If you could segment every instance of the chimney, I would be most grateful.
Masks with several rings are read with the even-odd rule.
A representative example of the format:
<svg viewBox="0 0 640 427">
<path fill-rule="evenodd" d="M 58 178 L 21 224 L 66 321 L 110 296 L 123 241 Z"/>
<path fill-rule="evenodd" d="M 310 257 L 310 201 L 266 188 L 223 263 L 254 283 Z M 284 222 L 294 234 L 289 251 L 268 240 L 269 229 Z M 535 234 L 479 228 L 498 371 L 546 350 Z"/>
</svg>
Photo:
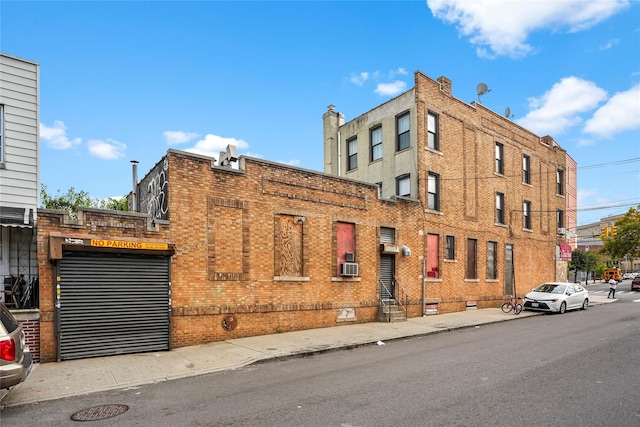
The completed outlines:
<svg viewBox="0 0 640 427">
<path fill-rule="evenodd" d="M 440 85 L 440 91 L 450 96 L 452 96 L 452 81 L 449 79 L 443 76 L 442 76 L 437 79 Z"/>
<path fill-rule="evenodd" d="M 137 166 L 139 162 L 136 160 L 131 160 L 132 168 L 132 182 L 133 186 L 132 195 L 132 207 L 131 211 L 133 212 L 137 212 L 138 197 L 137 192 L 137 185 L 138 181 L 137 170 Z"/>
</svg>

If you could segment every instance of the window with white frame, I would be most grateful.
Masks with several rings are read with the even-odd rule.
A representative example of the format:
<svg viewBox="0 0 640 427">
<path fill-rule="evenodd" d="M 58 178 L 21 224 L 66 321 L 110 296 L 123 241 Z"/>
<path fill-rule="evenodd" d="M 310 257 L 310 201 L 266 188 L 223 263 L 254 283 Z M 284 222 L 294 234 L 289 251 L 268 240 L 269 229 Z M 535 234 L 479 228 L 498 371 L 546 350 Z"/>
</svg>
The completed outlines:
<svg viewBox="0 0 640 427">
<path fill-rule="evenodd" d="M 382 158 L 382 126 L 378 126 L 378 127 L 371 129 L 370 133 L 371 151 L 371 156 L 370 160 L 374 161 Z"/>
<path fill-rule="evenodd" d="M 504 148 L 503 144 L 499 143 L 496 142 L 495 147 L 495 172 L 499 174 L 504 174 Z"/>
<path fill-rule="evenodd" d="M 501 224 L 505 224 L 504 207 L 504 194 L 497 191 L 496 196 L 496 203 L 495 201 L 496 209 L 496 223 Z"/>
<path fill-rule="evenodd" d="M 396 121 L 397 133 L 397 145 L 396 150 L 399 151 L 409 148 L 410 144 L 410 116 L 409 112 L 407 112 L 397 117 Z"/>
<path fill-rule="evenodd" d="M 531 202 L 525 200 L 523 203 L 523 227 L 528 230 L 532 230 L 531 209 Z"/>
<path fill-rule="evenodd" d="M 428 139 L 427 144 L 428 148 L 435 150 L 439 150 L 438 125 L 438 115 L 429 112 L 427 118 L 427 127 Z"/>
<path fill-rule="evenodd" d="M 531 166 L 530 161 L 530 156 L 526 155 L 523 155 L 523 183 L 527 184 L 531 184 L 531 180 L 530 167 Z"/>
<path fill-rule="evenodd" d="M 351 170 L 356 169 L 358 165 L 357 160 L 358 142 L 356 137 L 347 140 L 347 170 Z"/>
<path fill-rule="evenodd" d="M 558 195 L 564 195 L 564 172 L 562 169 L 558 169 L 556 174 L 557 194 Z"/>
<path fill-rule="evenodd" d="M 404 175 L 400 176 L 396 179 L 397 188 L 396 189 L 396 194 L 399 196 L 405 196 L 409 197 L 411 194 L 410 177 L 409 173 Z"/>
<path fill-rule="evenodd" d="M 440 191 L 440 182 L 439 175 L 430 171 L 428 174 L 428 209 L 439 211 Z"/>
</svg>

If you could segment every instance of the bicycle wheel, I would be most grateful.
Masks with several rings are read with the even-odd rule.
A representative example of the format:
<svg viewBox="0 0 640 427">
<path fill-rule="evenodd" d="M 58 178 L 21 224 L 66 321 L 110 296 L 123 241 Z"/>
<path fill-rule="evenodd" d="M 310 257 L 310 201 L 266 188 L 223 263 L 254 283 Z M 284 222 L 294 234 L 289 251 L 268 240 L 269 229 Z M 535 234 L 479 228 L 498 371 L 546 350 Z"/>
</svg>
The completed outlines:
<svg viewBox="0 0 640 427">
<path fill-rule="evenodd" d="M 509 313 L 512 309 L 512 305 L 508 302 L 507 302 L 503 304 L 501 308 L 504 313 Z"/>
<path fill-rule="evenodd" d="M 517 304 L 515 308 L 514 312 L 516 315 L 521 313 L 523 308 L 522 305 L 523 304 Z"/>
</svg>

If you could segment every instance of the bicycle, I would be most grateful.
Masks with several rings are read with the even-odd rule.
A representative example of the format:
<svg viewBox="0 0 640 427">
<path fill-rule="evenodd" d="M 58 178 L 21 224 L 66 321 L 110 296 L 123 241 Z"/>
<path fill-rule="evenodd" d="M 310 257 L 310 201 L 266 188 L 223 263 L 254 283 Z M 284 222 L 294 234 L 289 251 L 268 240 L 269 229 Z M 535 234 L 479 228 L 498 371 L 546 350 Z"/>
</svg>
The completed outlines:
<svg viewBox="0 0 640 427">
<path fill-rule="evenodd" d="M 35 286 L 38 286 L 38 276 L 34 276 L 29 282 L 24 282 L 23 292 L 20 301 L 22 308 L 33 308 L 31 298 L 32 300 L 32 292 Z"/>
<path fill-rule="evenodd" d="M 504 303 L 501 308 L 504 313 L 508 313 L 512 311 L 513 310 L 516 315 L 520 314 L 521 313 L 523 308 L 521 304 L 517 302 L 517 300 L 521 300 L 521 298 L 511 298 L 510 301 Z"/>
</svg>

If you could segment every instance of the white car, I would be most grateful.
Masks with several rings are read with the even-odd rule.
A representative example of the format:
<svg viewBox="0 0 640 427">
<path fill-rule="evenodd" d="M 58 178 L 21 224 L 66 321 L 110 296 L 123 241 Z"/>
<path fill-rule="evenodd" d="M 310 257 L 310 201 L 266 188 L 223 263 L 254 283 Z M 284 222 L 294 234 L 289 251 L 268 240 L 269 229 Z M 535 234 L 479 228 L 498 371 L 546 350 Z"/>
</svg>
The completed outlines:
<svg viewBox="0 0 640 427">
<path fill-rule="evenodd" d="M 579 284 L 556 282 L 548 282 L 542 284 L 525 295 L 523 306 L 524 310 L 528 310 L 563 313 L 567 310 L 576 309 L 580 309 L 587 310 L 589 302 L 589 294 L 587 290 Z"/>
</svg>

